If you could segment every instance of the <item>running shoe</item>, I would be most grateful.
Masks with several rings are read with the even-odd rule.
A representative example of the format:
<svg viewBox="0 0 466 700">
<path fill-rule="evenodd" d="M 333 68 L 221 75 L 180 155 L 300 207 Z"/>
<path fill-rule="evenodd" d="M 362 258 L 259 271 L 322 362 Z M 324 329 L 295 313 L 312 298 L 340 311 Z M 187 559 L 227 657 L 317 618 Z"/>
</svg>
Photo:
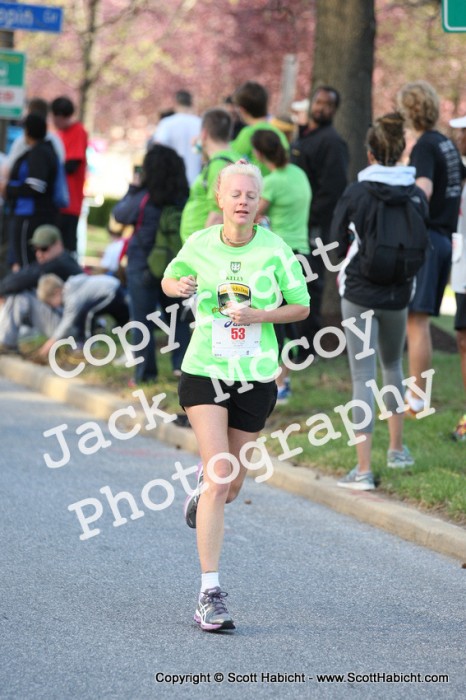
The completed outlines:
<svg viewBox="0 0 466 700">
<path fill-rule="evenodd" d="M 374 478 L 372 472 L 358 473 L 358 465 L 344 477 L 337 482 L 337 486 L 345 488 L 349 488 L 355 490 L 374 490 L 375 488 Z"/>
<path fill-rule="evenodd" d="M 456 441 L 466 441 L 466 413 L 461 418 L 452 434 L 452 438 Z"/>
<path fill-rule="evenodd" d="M 219 586 L 202 592 L 198 602 L 197 608 L 194 617 L 195 622 L 204 630 L 209 631 L 215 631 L 231 629 L 236 629 L 233 621 L 227 609 L 224 601 L 228 594 L 222 591 Z"/>
<path fill-rule="evenodd" d="M 190 528 L 196 529 L 196 520 L 197 508 L 200 496 L 200 491 L 203 481 L 203 467 L 202 463 L 198 463 L 197 480 L 197 485 L 192 494 L 188 495 L 184 504 L 184 515 L 186 522 Z"/>
<path fill-rule="evenodd" d="M 387 450 L 387 467 L 392 468 L 399 468 L 403 469 L 414 465 L 415 461 L 407 447 L 403 444 L 403 448 L 401 451 L 393 450 Z"/>
</svg>

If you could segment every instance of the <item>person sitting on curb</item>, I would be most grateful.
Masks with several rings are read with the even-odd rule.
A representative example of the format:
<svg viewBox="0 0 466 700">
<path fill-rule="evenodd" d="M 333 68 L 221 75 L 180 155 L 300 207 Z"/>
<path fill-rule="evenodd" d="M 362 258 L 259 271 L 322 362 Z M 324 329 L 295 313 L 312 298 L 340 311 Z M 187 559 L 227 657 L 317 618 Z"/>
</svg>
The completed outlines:
<svg viewBox="0 0 466 700">
<path fill-rule="evenodd" d="M 0 281 L 0 297 L 12 295 L 36 288 L 40 278 L 43 274 L 54 273 L 64 281 L 73 275 L 77 275 L 83 272 L 77 261 L 64 249 L 60 231 L 56 226 L 45 224 L 36 228 L 30 242 L 35 251 L 36 261 L 22 268 L 18 271 L 9 273 Z"/>
<path fill-rule="evenodd" d="M 91 336 L 93 318 L 97 313 L 112 315 L 118 325 L 125 325 L 129 319 L 129 311 L 119 282 L 116 278 L 106 275 L 90 275 L 81 274 L 70 277 L 65 283 L 56 274 L 48 274 L 41 277 L 37 289 L 37 295 L 32 292 L 26 292 L 12 296 L 10 305 L 5 304 L 0 312 L 0 346 L 3 350 L 7 349 L 11 352 L 18 352 L 18 338 L 21 325 L 27 324 L 48 338 L 37 351 L 37 358 L 45 359 L 56 340 L 73 335 L 78 346 Z"/>
</svg>

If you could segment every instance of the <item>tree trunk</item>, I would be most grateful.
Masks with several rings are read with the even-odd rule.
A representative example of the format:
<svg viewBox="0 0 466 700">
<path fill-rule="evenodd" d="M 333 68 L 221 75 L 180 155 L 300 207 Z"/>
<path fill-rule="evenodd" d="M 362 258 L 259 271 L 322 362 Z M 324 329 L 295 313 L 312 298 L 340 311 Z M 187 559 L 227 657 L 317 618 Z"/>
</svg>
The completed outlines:
<svg viewBox="0 0 466 700">
<path fill-rule="evenodd" d="M 365 136 L 372 117 L 372 78 L 374 58 L 375 20 L 374 0 L 316 0 L 316 12 L 317 20 L 312 82 L 313 90 L 320 84 L 326 84 L 334 87 L 340 92 L 341 102 L 335 121 L 335 126 L 348 143 L 350 155 L 349 181 L 354 181 L 358 171 L 367 165 L 367 160 L 364 146 Z M 327 317 L 339 316 L 340 304 L 336 288 L 335 274 L 327 273 L 326 278 L 322 312 Z"/>
</svg>

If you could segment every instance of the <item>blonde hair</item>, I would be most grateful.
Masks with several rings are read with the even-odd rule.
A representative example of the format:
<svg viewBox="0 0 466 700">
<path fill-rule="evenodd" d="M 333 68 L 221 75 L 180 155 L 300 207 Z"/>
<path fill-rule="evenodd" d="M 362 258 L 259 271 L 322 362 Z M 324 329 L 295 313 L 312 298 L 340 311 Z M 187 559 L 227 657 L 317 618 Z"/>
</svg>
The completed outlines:
<svg viewBox="0 0 466 700">
<path fill-rule="evenodd" d="M 223 168 L 220 172 L 217 180 L 216 191 L 217 195 L 220 191 L 222 186 L 226 181 L 229 178 L 235 175 L 242 175 L 251 177 L 256 183 L 259 194 L 262 192 L 263 184 L 263 178 L 259 168 L 255 165 L 248 163 L 237 162 Z"/>
<path fill-rule="evenodd" d="M 369 128 L 366 138 L 366 144 L 368 149 L 373 155 L 377 162 L 386 166 L 394 166 L 399 160 L 406 146 L 404 135 L 404 119 L 400 113 L 396 112 L 383 115 L 375 120 L 373 125 Z"/>
<path fill-rule="evenodd" d="M 39 280 L 37 288 L 37 297 L 41 302 L 47 303 L 52 298 L 55 293 L 57 289 L 62 289 L 64 285 L 63 280 L 55 274 L 50 273 L 42 276 Z"/>
<path fill-rule="evenodd" d="M 440 104 L 438 95 L 432 85 L 425 81 L 420 80 L 415 82 L 409 83 L 402 87 L 397 95 L 398 107 L 408 123 L 417 131 L 426 131 L 434 128 L 439 118 Z"/>
</svg>

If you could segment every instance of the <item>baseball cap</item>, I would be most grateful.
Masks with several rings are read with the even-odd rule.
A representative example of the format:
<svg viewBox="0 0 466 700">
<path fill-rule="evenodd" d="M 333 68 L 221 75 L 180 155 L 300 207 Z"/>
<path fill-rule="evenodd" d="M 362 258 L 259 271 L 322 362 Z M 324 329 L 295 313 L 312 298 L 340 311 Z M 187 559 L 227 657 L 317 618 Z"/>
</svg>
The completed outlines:
<svg viewBox="0 0 466 700">
<path fill-rule="evenodd" d="M 466 128 L 466 116 L 456 118 L 449 121 L 450 126 L 454 128 Z"/>
<path fill-rule="evenodd" d="M 31 245 L 38 248 L 45 248 L 49 247 L 58 241 L 62 241 L 59 229 L 55 226 L 46 224 L 36 228 L 30 241 Z"/>
</svg>

